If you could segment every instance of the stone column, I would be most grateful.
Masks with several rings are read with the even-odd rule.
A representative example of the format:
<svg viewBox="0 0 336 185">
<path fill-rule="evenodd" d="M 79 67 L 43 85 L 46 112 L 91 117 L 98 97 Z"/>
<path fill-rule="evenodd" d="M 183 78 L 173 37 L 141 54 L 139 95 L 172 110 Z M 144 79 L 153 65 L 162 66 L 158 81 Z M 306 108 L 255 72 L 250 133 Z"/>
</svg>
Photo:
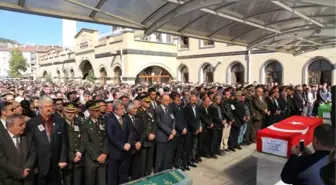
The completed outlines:
<svg viewBox="0 0 336 185">
<path fill-rule="evenodd" d="M 336 85 L 336 62 L 334 65 L 333 63 L 333 68 L 331 78 L 332 78 L 331 81 L 331 85 Z"/>
<path fill-rule="evenodd" d="M 251 56 L 251 52 L 249 49 L 248 52 L 246 56 L 247 65 L 245 66 L 247 66 L 246 69 L 246 73 L 244 74 L 245 78 L 245 82 L 249 83 L 248 84 L 252 83 L 251 80 L 251 62 L 252 64 Z"/>
</svg>

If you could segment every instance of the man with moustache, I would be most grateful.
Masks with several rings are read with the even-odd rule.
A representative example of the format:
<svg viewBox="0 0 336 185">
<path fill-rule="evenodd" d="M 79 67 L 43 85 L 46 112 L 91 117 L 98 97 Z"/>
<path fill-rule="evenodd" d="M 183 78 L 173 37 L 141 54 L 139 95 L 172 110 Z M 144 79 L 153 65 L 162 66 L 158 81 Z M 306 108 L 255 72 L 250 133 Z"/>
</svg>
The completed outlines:
<svg viewBox="0 0 336 185">
<path fill-rule="evenodd" d="M 64 106 L 64 110 L 63 112 L 64 118 L 66 122 L 68 132 L 69 144 L 69 162 L 68 166 L 63 169 L 63 181 L 64 185 L 81 185 L 82 183 L 83 171 L 83 163 L 82 159 L 84 152 L 84 146 L 82 140 L 81 142 L 81 137 L 80 128 L 82 124 L 83 123 L 79 120 L 81 119 L 76 118 L 77 111 L 79 106 L 77 104 L 73 103 L 65 103 Z"/>
<path fill-rule="evenodd" d="M 6 132 L 0 134 L 0 184 L 5 185 L 33 185 L 34 176 L 34 172 L 33 170 L 36 158 L 36 153 L 34 145 L 32 139 L 32 134 L 24 132 L 26 123 L 25 122 L 25 117 L 19 114 L 15 114 L 8 116 L 6 122 Z"/>
<path fill-rule="evenodd" d="M 27 122 L 27 131 L 32 133 L 33 137 L 33 141 L 36 147 L 37 157 L 37 166 L 38 170 L 37 185 L 61 185 L 61 177 L 60 170 L 67 166 L 68 156 L 68 136 L 66 124 L 64 119 L 54 115 L 52 112 L 53 108 L 53 101 L 50 97 L 44 96 L 39 99 L 39 109 L 40 115 L 33 118 Z"/>
</svg>

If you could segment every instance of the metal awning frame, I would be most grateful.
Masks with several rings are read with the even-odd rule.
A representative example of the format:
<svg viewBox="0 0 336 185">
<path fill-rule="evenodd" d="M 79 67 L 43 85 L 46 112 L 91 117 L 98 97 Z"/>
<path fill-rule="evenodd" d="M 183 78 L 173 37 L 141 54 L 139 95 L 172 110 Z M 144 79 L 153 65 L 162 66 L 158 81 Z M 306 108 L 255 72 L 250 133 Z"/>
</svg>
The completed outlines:
<svg viewBox="0 0 336 185">
<path fill-rule="evenodd" d="M 275 43 L 280 40 L 289 39 L 294 37 L 296 40 L 285 44 L 284 46 L 294 45 L 294 47 L 287 50 L 283 49 L 283 46 L 272 48 L 278 51 L 297 54 L 303 52 L 314 50 L 317 48 L 324 48 L 335 47 L 334 44 L 320 42 L 329 39 L 313 40 L 309 40 L 315 33 L 310 36 L 310 31 L 322 32 L 317 34 L 326 37 L 336 37 L 335 30 L 335 23 L 330 24 L 326 24 L 316 20 L 317 18 L 330 17 L 336 15 L 318 15 L 308 16 L 301 12 L 299 9 L 319 7 L 336 7 L 336 0 L 279 0 L 275 1 L 269 0 L 262 0 L 271 2 L 279 7 L 279 9 L 271 10 L 248 16 L 231 16 L 240 14 L 237 12 L 231 12 L 222 8 L 241 2 L 247 2 L 242 0 L 192 0 L 188 1 L 176 0 L 162 0 L 167 2 L 159 8 L 155 10 L 152 14 L 141 22 L 137 22 L 115 14 L 110 12 L 106 12 L 101 9 L 107 0 L 99 0 L 95 7 L 88 5 L 76 0 L 63 0 L 63 1 L 91 10 L 90 16 L 84 16 L 69 12 L 61 12 L 53 10 L 30 7 L 25 6 L 29 0 L 18 0 L 17 4 L 0 2 L 0 9 L 41 15 L 82 21 L 112 25 L 144 30 L 146 35 L 156 32 L 161 32 L 183 36 L 237 45 L 246 46 L 248 50 L 256 48 L 267 48 L 272 50 L 270 43 Z M 199 20 L 203 17 L 208 15 L 212 15 L 234 21 L 213 31 L 206 36 L 202 35 L 185 32 L 186 28 Z M 162 26 L 180 16 L 195 10 L 199 10 L 204 13 L 187 23 L 177 31 L 170 30 Z M 269 23 L 263 25 L 255 22 L 264 22 L 255 18 L 257 16 L 282 10 L 286 10 L 296 15 L 299 18 L 287 19 Z M 219 39 L 216 34 L 236 24 L 243 24 L 254 28 L 230 39 Z M 286 30 L 275 29 L 273 25 L 293 21 L 301 21 L 303 20 L 309 22 L 306 26 L 307 29 L 296 30 L 292 27 Z M 254 41 L 247 43 L 237 41 L 242 37 L 249 34 L 259 29 L 265 30 L 268 32 L 273 33 L 263 38 L 258 38 Z M 178 4 L 178 6 L 154 21 L 149 26 L 148 24 L 162 8 L 163 8 L 171 3 Z M 97 12 L 113 18 L 113 20 L 96 18 Z M 207 7 L 213 5 L 217 5 L 227 1 L 228 3 L 214 10 Z M 295 2 L 303 4 L 298 6 L 289 6 L 285 2 Z M 297 46 L 295 44 L 303 42 L 312 44 L 313 45 Z M 321 29 L 309 28 L 313 25 Z M 293 29 L 295 31 L 288 31 Z"/>
</svg>

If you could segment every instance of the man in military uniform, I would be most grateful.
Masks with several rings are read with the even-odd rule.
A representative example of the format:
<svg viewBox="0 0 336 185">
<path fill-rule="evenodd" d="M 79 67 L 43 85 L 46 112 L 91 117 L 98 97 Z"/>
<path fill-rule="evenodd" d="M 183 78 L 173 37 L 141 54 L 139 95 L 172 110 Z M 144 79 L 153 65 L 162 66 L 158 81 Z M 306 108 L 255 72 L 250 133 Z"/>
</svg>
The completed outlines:
<svg viewBox="0 0 336 185">
<path fill-rule="evenodd" d="M 150 109 L 151 103 L 151 98 L 147 97 L 140 100 L 141 102 L 141 107 L 139 108 L 137 113 L 138 123 L 139 124 L 143 125 L 143 130 L 141 131 L 141 135 L 140 142 L 142 147 L 140 149 L 140 163 L 137 164 L 141 167 L 139 167 L 139 178 L 142 177 L 147 176 L 151 174 L 153 170 L 154 151 L 155 137 L 156 137 L 157 125 L 156 121 L 154 117 L 154 113 L 153 109 Z"/>
<path fill-rule="evenodd" d="M 109 144 L 108 140 L 106 136 L 106 123 L 105 119 L 100 119 L 101 114 L 100 111 L 100 106 L 98 102 L 90 100 L 85 104 L 88 110 L 90 115 L 88 119 L 83 123 L 81 128 L 82 140 L 85 149 L 84 162 L 84 175 L 85 185 L 106 185 L 106 160 L 109 150 L 108 146 Z"/>
<path fill-rule="evenodd" d="M 84 146 L 81 140 L 80 125 L 81 127 L 82 122 L 77 118 L 74 116 L 78 113 L 77 112 L 78 105 L 74 103 L 65 103 L 64 105 L 64 109 L 63 114 L 67 124 L 68 135 L 69 141 L 69 163 L 67 167 L 63 169 L 63 181 L 64 185 L 81 185 L 82 183 L 83 165 L 82 158 L 84 151 Z"/>
</svg>

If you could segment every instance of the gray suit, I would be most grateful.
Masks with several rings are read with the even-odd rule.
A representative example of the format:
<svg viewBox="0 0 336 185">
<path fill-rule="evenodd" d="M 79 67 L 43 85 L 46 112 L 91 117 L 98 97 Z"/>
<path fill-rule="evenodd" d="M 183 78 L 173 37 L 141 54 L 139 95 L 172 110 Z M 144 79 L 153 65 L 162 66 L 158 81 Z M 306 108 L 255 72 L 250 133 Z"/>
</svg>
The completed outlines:
<svg viewBox="0 0 336 185">
<path fill-rule="evenodd" d="M 36 155 L 35 148 L 32 141 L 32 135 L 28 133 L 20 136 L 19 138 L 20 142 L 19 147 L 19 152 L 15 145 L 7 130 L 1 128 L 0 133 L 0 184 L 5 185 L 33 185 L 34 174 L 33 173 L 34 164 L 36 159 Z M 31 173 L 25 178 L 22 177 L 25 168 L 31 169 Z"/>
<path fill-rule="evenodd" d="M 155 111 L 155 115 L 157 122 L 156 143 L 157 145 L 156 150 L 156 154 L 155 169 L 154 171 L 155 173 L 163 171 L 172 168 L 173 152 L 172 148 L 173 144 L 172 140 L 168 140 L 169 137 L 172 132 L 175 128 L 175 121 L 171 108 L 168 106 L 166 109 L 166 113 L 165 111 L 162 106 L 163 105 L 160 105 L 156 107 Z"/>
</svg>

